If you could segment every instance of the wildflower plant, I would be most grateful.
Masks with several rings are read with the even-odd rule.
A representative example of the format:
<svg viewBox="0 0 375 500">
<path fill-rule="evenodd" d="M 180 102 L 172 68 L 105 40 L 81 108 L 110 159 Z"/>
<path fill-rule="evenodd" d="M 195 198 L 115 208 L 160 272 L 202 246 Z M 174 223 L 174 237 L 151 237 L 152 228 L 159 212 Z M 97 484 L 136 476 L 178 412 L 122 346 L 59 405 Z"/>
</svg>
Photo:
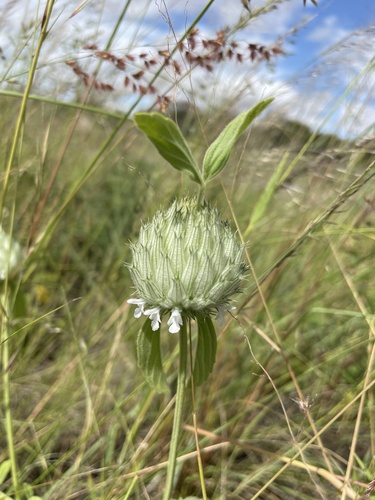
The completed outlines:
<svg viewBox="0 0 375 500">
<path fill-rule="evenodd" d="M 191 353 L 190 366 L 192 387 L 202 384 L 213 370 L 216 354 L 216 334 L 212 316 L 221 321 L 225 312 L 235 308 L 230 303 L 233 295 L 240 291 L 242 281 L 248 272 L 244 259 L 244 248 L 227 221 L 221 220 L 219 211 L 204 200 L 204 191 L 206 184 L 223 171 L 235 142 L 256 116 L 260 114 L 270 103 L 272 99 L 262 101 L 230 122 L 208 149 L 201 170 L 180 130 L 172 120 L 157 113 L 139 113 L 135 115 L 135 123 L 149 138 L 164 158 L 176 169 L 186 174 L 199 185 L 200 190 L 197 196 L 187 196 L 175 200 L 170 207 L 156 213 L 152 220 L 142 225 L 138 241 L 131 243 L 132 263 L 127 263 L 135 288 L 135 297 L 128 299 L 129 303 L 136 306 L 134 313 L 135 318 L 147 317 L 140 330 L 137 341 L 138 363 L 150 385 L 160 391 L 167 390 L 166 377 L 163 369 L 160 348 L 160 332 L 162 325 L 166 322 L 170 333 L 179 335 L 179 367 L 175 411 L 164 499 L 171 499 L 177 451 L 178 436 L 182 418 L 182 405 L 187 376 L 187 352 L 192 353 L 191 320 L 196 320 L 197 338 L 194 361 Z M 199 464 L 202 488 L 204 494 L 204 484 L 201 464 Z"/>
<path fill-rule="evenodd" d="M 197 349 L 211 352 L 211 357 L 201 357 L 201 363 L 195 363 L 195 384 L 201 384 L 212 369 L 216 347 L 216 336 L 211 318 L 214 314 L 221 321 L 225 311 L 233 308 L 230 304 L 230 297 L 239 291 L 241 282 L 245 275 L 247 268 L 243 261 L 244 249 L 227 222 L 221 220 L 218 210 L 201 201 L 196 197 L 185 197 L 174 201 L 170 208 L 158 212 L 151 222 L 144 224 L 141 228 L 138 241 L 131 245 L 133 260 L 128 266 L 136 289 L 137 298 L 127 300 L 136 306 L 134 316 L 139 318 L 143 315 L 148 316 L 140 337 L 139 354 L 142 353 L 143 336 L 148 332 L 151 337 L 157 337 L 163 317 L 169 315 L 167 322 L 170 333 L 179 333 L 191 317 L 197 321 L 199 338 L 202 342 Z M 164 378 L 159 372 L 147 366 L 145 372 L 152 385 L 158 385 Z M 141 367 L 145 368 L 140 355 Z"/>
</svg>

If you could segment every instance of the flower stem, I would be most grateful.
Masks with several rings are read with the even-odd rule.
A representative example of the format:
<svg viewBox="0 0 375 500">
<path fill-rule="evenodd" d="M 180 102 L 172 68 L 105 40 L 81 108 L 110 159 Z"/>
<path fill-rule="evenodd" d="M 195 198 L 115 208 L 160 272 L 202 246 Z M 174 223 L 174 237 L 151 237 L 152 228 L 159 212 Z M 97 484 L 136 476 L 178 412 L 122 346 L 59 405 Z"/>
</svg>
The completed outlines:
<svg viewBox="0 0 375 500">
<path fill-rule="evenodd" d="M 173 492 L 174 474 L 176 465 L 178 441 L 182 418 L 182 412 L 186 379 L 187 361 L 187 318 L 185 317 L 179 333 L 179 366 L 174 417 L 168 463 L 167 475 L 163 498 L 163 500 L 170 500 Z"/>
<path fill-rule="evenodd" d="M 197 425 L 196 411 L 195 406 L 195 386 L 194 381 L 193 358 L 192 346 L 191 327 L 191 321 L 189 317 L 189 333 L 188 331 L 189 339 L 190 356 L 191 378 L 191 387 L 192 405 L 193 421 L 195 437 L 199 474 L 200 481 L 202 490 L 203 500 L 207 500 L 207 495 L 205 486 L 203 465 L 202 462 L 199 444 Z"/>
</svg>

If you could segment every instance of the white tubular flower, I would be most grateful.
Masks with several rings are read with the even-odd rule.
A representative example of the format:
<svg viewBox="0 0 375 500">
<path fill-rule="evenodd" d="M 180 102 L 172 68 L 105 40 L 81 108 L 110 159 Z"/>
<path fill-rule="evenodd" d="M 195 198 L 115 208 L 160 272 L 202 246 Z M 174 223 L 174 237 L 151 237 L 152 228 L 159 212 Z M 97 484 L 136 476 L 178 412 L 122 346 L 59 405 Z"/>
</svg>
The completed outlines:
<svg viewBox="0 0 375 500">
<path fill-rule="evenodd" d="M 152 326 L 152 330 L 154 331 L 158 330 L 161 322 L 160 311 L 161 310 L 157 307 L 150 309 L 144 311 L 144 314 L 150 318 Z"/>
<path fill-rule="evenodd" d="M 180 328 L 183 323 L 181 313 L 176 307 L 172 312 L 167 324 L 169 327 L 169 332 L 172 333 L 176 333 L 180 331 Z"/>
<path fill-rule="evenodd" d="M 134 315 L 134 317 L 138 318 L 141 317 L 142 314 L 145 314 L 144 308 L 146 304 L 146 303 L 144 300 L 140 299 L 128 299 L 127 302 L 131 304 L 134 304 L 138 306 L 135 310 Z"/>
<path fill-rule="evenodd" d="M 239 292 L 241 283 L 247 272 L 247 267 L 243 260 L 244 246 L 240 244 L 227 222 L 221 220 L 218 210 L 205 203 L 201 203 L 195 198 L 186 197 L 174 201 L 169 209 L 157 212 L 152 221 L 141 226 L 138 242 L 131 244 L 133 263 L 126 264 L 129 269 L 139 298 L 127 301 L 138 306 L 134 316 L 139 317 L 144 314 L 150 317 L 153 331 L 158 329 L 164 314 L 171 313 L 168 323 L 170 333 L 178 332 L 185 318 L 189 317 L 193 318 L 210 316 L 217 312 L 219 319 L 230 307 L 229 302 L 232 295 Z"/>
</svg>

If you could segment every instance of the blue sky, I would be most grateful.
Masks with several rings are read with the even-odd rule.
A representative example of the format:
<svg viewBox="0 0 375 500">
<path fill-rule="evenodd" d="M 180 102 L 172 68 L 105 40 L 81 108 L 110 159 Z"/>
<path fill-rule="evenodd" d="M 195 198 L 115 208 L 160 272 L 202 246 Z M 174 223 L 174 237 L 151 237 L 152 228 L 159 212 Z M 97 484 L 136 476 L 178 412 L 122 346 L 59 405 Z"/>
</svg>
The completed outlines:
<svg viewBox="0 0 375 500">
<path fill-rule="evenodd" d="M 220 99 L 219 87 L 225 96 L 231 93 L 241 95 L 243 99 L 238 104 L 239 111 L 261 96 L 276 96 L 276 106 L 291 118 L 300 119 L 315 129 L 321 126 L 324 131 L 333 132 L 345 137 L 352 137 L 362 133 L 374 124 L 375 112 L 375 88 L 374 69 L 363 77 L 337 108 L 336 103 L 374 55 L 375 37 L 375 0 L 321 0 L 317 8 L 308 0 L 304 8 L 302 0 L 289 0 L 278 5 L 276 9 L 253 20 L 237 35 L 238 39 L 267 45 L 288 33 L 283 46 L 288 55 L 276 59 L 272 74 L 265 68 L 258 68 L 254 78 L 251 66 L 227 65 L 227 70 L 220 71 L 215 87 L 215 99 Z M 200 23 L 201 30 L 212 34 L 219 29 L 236 22 L 240 15 L 247 14 L 239 0 L 216 0 L 207 15 Z M 189 24 L 203 4 L 193 0 L 189 2 L 167 2 L 169 15 L 176 31 Z M 251 0 L 250 5 L 253 11 L 265 5 L 264 0 Z M 246 87 L 251 87 L 251 91 L 246 92 Z M 291 32 L 298 26 L 296 33 Z"/>
<path fill-rule="evenodd" d="M 276 58 L 272 71 L 264 65 L 225 63 L 216 67 L 212 75 L 199 70 L 194 72 L 193 76 L 175 87 L 173 94 L 178 100 L 187 97 L 202 105 L 219 105 L 221 100 L 233 96 L 234 105 L 240 111 L 266 95 L 275 97 L 274 108 L 291 118 L 299 119 L 314 129 L 322 126 L 324 130 L 334 132 L 342 136 L 354 136 L 368 130 L 375 120 L 375 85 L 374 68 L 363 76 L 340 104 L 334 109 L 335 103 L 374 56 L 375 36 L 375 0 L 320 0 L 317 8 L 308 0 L 304 8 L 302 0 L 285 0 L 277 2 L 270 0 L 251 0 L 250 5 L 254 16 L 250 19 L 240 0 L 216 0 L 198 26 L 203 37 L 214 37 L 216 32 L 228 26 L 233 26 L 241 19 L 247 21 L 243 29 L 236 34 L 237 40 L 268 45 L 285 36 L 283 47 L 288 55 Z M 42 58 L 38 78 L 48 93 L 58 81 L 59 90 L 64 96 L 64 74 L 71 80 L 72 74 L 65 64 L 65 60 L 76 59 L 88 70 L 90 62 L 88 54 L 81 50 L 85 42 L 96 43 L 103 49 L 125 3 L 118 0 L 61 0 L 55 4 L 55 23 L 52 28 Z M 118 54 L 134 51 L 152 50 L 174 44 L 175 40 L 193 20 L 207 2 L 200 0 L 133 0 L 112 48 Z M 33 19 L 38 8 L 38 0 L 0 0 L 0 45 L 6 56 L 5 65 L 15 51 L 17 34 L 29 19 Z M 108 94 L 108 106 L 126 108 L 131 100 L 120 86 L 117 93 Z M 270 6 L 269 13 L 256 17 L 257 9 Z M 44 1 L 37 16 L 39 20 L 44 7 Z M 92 59 L 90 64 L 95 65 L 98 60 Z M 200 89 L 200 95 L 193 89 Z M 79 12 L 72 16 L 80 6 Z"/>
<path fill-rule="evenodd" d="M 322 52 L 354 31 L 362 28 L 372 23 L 375 23 L 375 0 L 327 0 L 323 2 L 320 2 L 317 8 L 310 5 L 308 11 L 311 16 L 311 20 L 307 23 L 305 28 L 296 36 L 296 45 L 292 48 L 289 58 L 283 62 L 296 72 L 304 68 L 307 63 Z M 296 13 L 296 21 L 301 12 Z"/>
<path fill-rule="evenodd" d="M 373 124 L 375 115 L 375 87 L 374 70 L 361 79 L 340 105 L 336 106 L 337 101 L 374 55 L 375 37 L 375 0 L 321 0 L 316 8 L 310 0 L 303 7 L 303 0 L 286 0 L 275 4 L 276 8 L 265 14 L 250 20 L 236 36 L 238 40 L 270 45 L 280 37 L 285 37 L 283 47 L 288 55 L 276 59 L 271 73 L 264 64 L 254 69 L 251 64 L 226 63 L 221 67 L 217 67 L 210 78 L 206 73 L 197 71 L 191 85 L 182 84 L 180 93 L 176 90 L 176 96 L 180 98 L 194 93 L 194 86 L 207 88 L 207 96 L 192 98 L 199 104 L 216 105 L 233 94 L 235 107 L 239 112 L 262 97 L 271 96 L 276 97 L 274 107 L 291 118 L 303 121 L 313 129 L 321 127 L 324 131 L 336 133 L 344 137 L 352 137 L 361 134 Z M 144 24 L 137 34 L 144 33 L 137 39 L 156 44 L 167 37 L 173 45 L 175 32 L 177 36 L 190 24 L 206 3 L 201 0 L 160 0 L 148 2 L 144 0 L 148 7 L 145 11 Z M 208 37 L 227 26 L 233 26 L 241 17 L 245 20 L 247 13 L 240 0 L 216 0 L 198 26 L 202 34 Z M 251 0 L 250 4 L 253 14 L 266 5 L 266 0 Z M 141 4 L 139 0 L 129 12 L 135 21 L 139 17 Z M 131 22 L 125 30 L 132 30 Z M 299 27 L 293 35 L 294 27 Z M 121 46 L 121 35 L 118 42 Z"/>
<path fill-rule="evenodd" d="M 375 5 L 373 0 L 333 0 L 321 6 L 324 16 L 334 15 L 340 20 L 340 24 L 346 29 L 353 30 L 369 23 L 375 21 Z"/>
</svg>

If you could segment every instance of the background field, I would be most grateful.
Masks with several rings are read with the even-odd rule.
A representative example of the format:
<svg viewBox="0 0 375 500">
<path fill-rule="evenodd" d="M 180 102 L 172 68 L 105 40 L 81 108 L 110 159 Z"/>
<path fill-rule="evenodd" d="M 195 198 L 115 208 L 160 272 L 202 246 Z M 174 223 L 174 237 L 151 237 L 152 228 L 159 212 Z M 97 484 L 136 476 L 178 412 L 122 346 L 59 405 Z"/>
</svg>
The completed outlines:
<svg viewBox="0 0 375 500">
<path fill-rule="evenodd" d="M 70 95 L 79 107 L 73 108 L 46 94 L 38 71 L 19 130 L 22 95 L 31 61 L 22 51 L 16 59 L 4 62 L 0 100 L 0 158 L 3 195 L 2 227 L 25 248 L 25 263 L 16 278 L 2 283 L 2 393 L 0 445 L 0 498 L 86 499 L 159 498 L 162 493 L 173 414 L 178 338 L 163 331 L 162 348 L 172 394 L 160 395 L 148 388 L 137 365 L 135 341 L 139 325 L 126 301 L 134 290 L 124 263 L 131 258 L 128 243 L 136 238 L 141 222 L 179 195 L 196 190 L 195 186 L 167 164 L 123 112 L 113 111 L 106 106 L 108 89 L 94 89 L 76 72 L 71 72 Z M 375 203 L 374 188 L 374 139 L 370 134 L 345 138 L 316 131 L 271 107 L 243 136 L 233 152 L 227 169 L 209 187 L 206 196 L 247 242 L 247 257 L 251 270 L 244 292 L 236 298 L 237 313 L 219 329 L 217 360 L 211 377 L 196 393 L 196 414 L 208 499 L 370 499 L 374 470 L 375 441 L 374 398 Z M 172 97 L 166 101 L 137 87 L 127 109 L 139 98 L 139 109 L 160 109 L 178 122 L 197 158 L 202 159 L 207 146 L 236 114 L 235 94 L 219 105 L 200 107 L 205 91 L 194 87 L 187 107 Z M 190 397 L 186 399 L 175 498 L 201 497 Z M 35 22 L 17 43 L 35 49 L 41 26 Z M 105 74 L 101 83 L 117 77 L 117 72 Z M 241 24 L 232 27 L 232 33 L 240 33 Z M 13 492 L 17 475 L 20 493 Z M 274 177 L 278 167 L 284 175 Z"/>
</svg>

